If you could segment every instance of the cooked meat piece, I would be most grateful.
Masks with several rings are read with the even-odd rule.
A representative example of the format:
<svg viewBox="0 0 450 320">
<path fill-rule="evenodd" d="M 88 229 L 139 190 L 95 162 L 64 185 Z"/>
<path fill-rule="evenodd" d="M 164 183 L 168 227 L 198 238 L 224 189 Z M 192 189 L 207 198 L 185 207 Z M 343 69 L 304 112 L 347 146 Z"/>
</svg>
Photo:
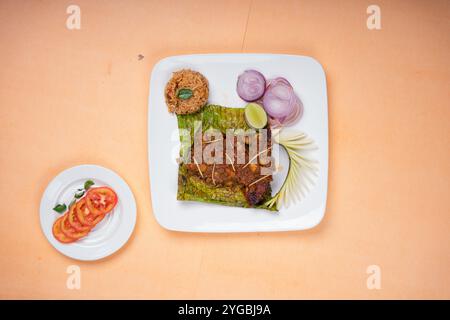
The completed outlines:
<svg viewBox="0 0 450 320">
<path fill-rule="evenodd" d="M 270 182 L 267 178 L 267 181 L 262 181 L 255 184 L 247 188 L 246 192 L 245 190 L 245 195 L 248 202 L 251 206 L 254 206 L 260 203 L 262 199 L 264 199 L 267 195 L 269 190 L 270 184 Z"/>
<path fill-rule="evenodd" d="M 249 159 L 249 146 L 245 144 L 245 158 L 246 164 L 237 164 L 237 140 L 235 140 L 235 149 L 233 161 L 233 165 L 227 163 L 225 154 L 226 150 L 223 150 L 224 154 L 223 156 L 224 164 L 207 164 L 203 163 L 199 164 L 192 160 L 191 163 L 184 164 L 190 174 L 197 176 L 204 180 L 209 184 L 217 186 L 228 186 L 239 185 L 242 189 L 245 195 L 249 205 L 253 207 L 261 203 L 267 197 L 270 190 L 270 182 L 273 180 L 271 175 L 267 176 L 261 175 L 261 169 L 262 165 L 259 162 L 259 156 L 255 159 L 257 163 L 248 163 Z M 267 156 L 271 156 L 271 150 L 267 149 Z M 270 134 L 269 135 L 268 147 L 271 145 Z M 195 155 L 193 146 L 191 152 L 191 156 Z M 263 166 L 270 167 L 270 163 Z M 207 144 L 203 144 L 204 149 Z M 225 146 L 224 140 L 222 145 Z M 258 152 L 264 151 L 260 149 Z"/>
</svg>

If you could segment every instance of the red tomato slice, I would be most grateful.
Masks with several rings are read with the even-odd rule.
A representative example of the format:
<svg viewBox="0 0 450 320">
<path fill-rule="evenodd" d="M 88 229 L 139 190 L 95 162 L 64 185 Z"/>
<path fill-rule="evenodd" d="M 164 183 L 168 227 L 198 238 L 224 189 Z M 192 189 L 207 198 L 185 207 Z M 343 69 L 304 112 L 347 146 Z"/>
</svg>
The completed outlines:
<svg viewBox="0 0 450 320">
<path fill-rule="evenodd" d="M 68 220 L 68 214 L 65 214 L 62 219 L 61 222 L 61 230 L 63 234 L 70 238 L 77 240 L 85 236 L 89 233 L 90 229 L 81 232 L 76 230 L 75 228 L 71 226 Z"/>
<path fill-rule="evenodd" d="M 109 212 L 114 208 L 117 203 L 118 199 L 116 194 L 111 188 L 107 187 L 96 187 L 98 188 L 93 188 L 88 191 L 85 198 L 86 200 L 86 204 L 89 210 L 92 214 L 97 215 L 105 214 Z"/>
<path fill-rule="evenodd" d="M 88 231 L 92 228 L 91 227 L 90 225 L 81 223 L 77 216 L 77 209 L 76 211 L 77 204 L 73 204 L 69 209 L 68 216 L 68 221 L 71 226 L 76 230 L 80 232 Z"/>
<path fill-rule="evenodd" d="M 86 198 L 83 198 L 76 204 L 75 209 L 76 215 L 78 220 L 82 225 L 87 226 L 91 229 L 92 228 L 103 219 L 105 215 L 103 214 L 97 216 L 93 215 L 87 207 L 86 204 Z"/>
<path fill-rule="evenodd" d="M 69 237 L 68 237 L 62 232 L 61 227 L 62 224 L 61 223 L 64 217 L 63 215 L 62 217 L 58 218 L 54 223 L 52 229 L 53 236 L 60 242 L 63 243 L 70 243 L 75 241 L 77 240 Z"/>
</svg>

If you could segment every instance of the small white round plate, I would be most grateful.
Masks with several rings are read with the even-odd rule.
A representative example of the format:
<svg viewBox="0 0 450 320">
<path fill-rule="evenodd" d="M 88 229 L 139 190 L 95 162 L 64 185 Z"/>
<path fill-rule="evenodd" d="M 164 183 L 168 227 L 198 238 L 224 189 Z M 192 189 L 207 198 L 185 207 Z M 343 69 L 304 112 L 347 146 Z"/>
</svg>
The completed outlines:
<svg viewBox="0 0 450 320">
<path fill-rule="evenodd" d="M 81 165 L 67 169 L 56 176 L 48 185 L 42 197 L 40 205 L 40 217 L 41 227 L 48 241 L 60 252 L 65 255 L 74 259 L 88 261 L 97 260 L 103 258 L 112 254 L 121 248 L 128 240 L 134 229 L 136 221 L 136 205 L 134 196 L 126 182 L 118 175 L 114 172 L 101 166 L 93 165 Z M 55 239 L 52 233 L 52 227 L 55 220 L 62 215 L 53 210 L 56 204 L 60 203 L 64 203 L 68 206 L 78 188 L 83 188 L 85 181 L 90 179 L 94 181 L 95 185 L 91 187 L 106 186 L 111 187 L 117 194 L 118 198 L 118 202 L 115 208 L 85 237 L 75 242 L 67 244 L 61 243 Z"/>
</svg>

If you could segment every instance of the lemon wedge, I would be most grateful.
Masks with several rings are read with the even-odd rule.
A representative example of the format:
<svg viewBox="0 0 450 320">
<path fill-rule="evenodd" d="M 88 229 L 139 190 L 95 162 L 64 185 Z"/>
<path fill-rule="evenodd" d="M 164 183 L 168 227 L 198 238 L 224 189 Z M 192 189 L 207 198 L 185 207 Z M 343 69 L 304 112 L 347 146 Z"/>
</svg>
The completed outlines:
<svg viewBox="0 0 450 320">
<path fill-rule="evenodd" d="M 249 126 L 255 129 L 259 129 L 264 128 L 267 124 L 267 115 L 265 111 L 262 106 L 256 103 L 250 103 L 246 105 L 245 110 L 244 112 L 246 121 Z"/>
</svg>

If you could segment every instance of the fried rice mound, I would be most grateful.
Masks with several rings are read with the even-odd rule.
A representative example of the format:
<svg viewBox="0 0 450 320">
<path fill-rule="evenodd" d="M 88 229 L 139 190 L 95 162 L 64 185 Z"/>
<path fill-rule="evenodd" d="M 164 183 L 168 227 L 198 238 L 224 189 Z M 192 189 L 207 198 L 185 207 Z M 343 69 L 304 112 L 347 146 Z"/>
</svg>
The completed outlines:
<svg viewBox="0 0 450 320">
<path fill-rule="evenodd" d="M 169 112 L 179 114 L 188 114 L 196 112 L 202 108 L 206 104 L 209 94 L 208 81 L 201 73 L 188 69 L 184 69 L 179 71 L 174 72 L 172 77 L 167 84 L 165 90 L 165 97 Z M 178 93 L 180 89 L 190 89 L 193 93 L 191 97 L 185 100 L 179 98 Z"/>
</svg>

